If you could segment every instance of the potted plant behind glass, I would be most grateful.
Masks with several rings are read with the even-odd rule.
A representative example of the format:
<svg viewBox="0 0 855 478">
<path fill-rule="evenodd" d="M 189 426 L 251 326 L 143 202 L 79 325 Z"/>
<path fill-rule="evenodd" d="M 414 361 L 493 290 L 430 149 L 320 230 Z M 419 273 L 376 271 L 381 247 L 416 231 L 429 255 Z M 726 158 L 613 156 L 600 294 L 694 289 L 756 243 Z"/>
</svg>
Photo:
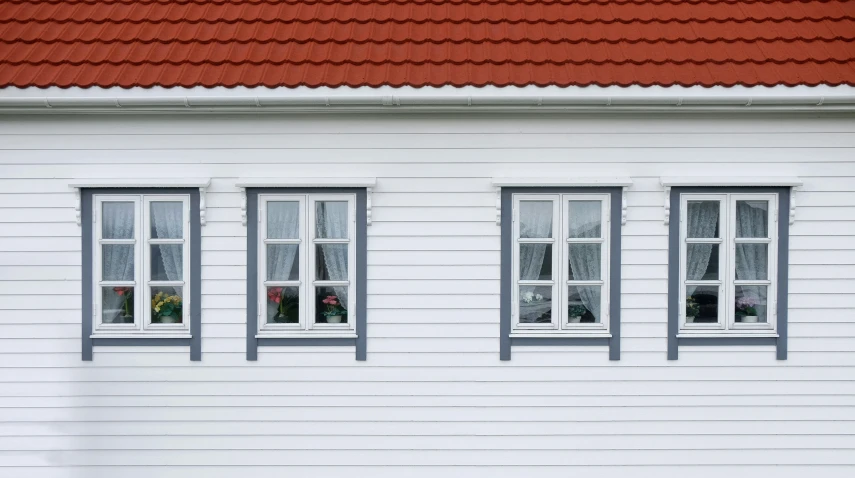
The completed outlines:
<svg viewBox="0 0 855 478">
<path fill-rule="evenodd" d="M 582 305 L 570 305 L 568 308 L 568 323 L 577 323 L 581 322 L 582 316 L 584 316 L 588 311 L 586 307 Z"/>
<path fill-rule="evenodd" d="M 326 305 L 326 309 L 323 313 L 326 319 L 327 323 L 341 323 L 343 314 L 346 314 L 346 309 L 343 308 L 340 301 L 336 295 L 329 295 L 321 302 Z"/>
<path fill-rule="evenodd" d="M 692 296 L 688 296 L 686 300 L 686 308 L 685 312 L 686 316 L 686 323 L 693 323 L 695 319 L 700 313 L 700 306 Z"/>
<path fill-rule="evenodd" d="M 111 323 L 133 323 L 134 321 L 132 312 L 133 308 L 132 302 L 133 288 L 131 287 L 114 287 L 113 289 L 117 296 L 122 297 L 123 303 L 121 311 L 121 314 L 118 314 L 111 319 Z"/>
<path fill-rule="evenodd" d="M 152 300 L 152 323 L 159 323 L 163 324 L 178 323 L 182 322 L 182 298 L 177 295 L 169 295 L 162 291 L 159 291 Z"/>
<path fill-rule="evenodd" d="M 741 318 L 740 322 L 750 323 L 754 323 L 758 322 L 758 314 L 756 307 L 759 301 L 755 298 L 750 296 L 742 296 L 737 299 L 736 303 L 737 313 L 736 311 L 737 318 Z"/>
<path fill-rule="evenodd" d="M 276 312 L 273 317 L 273 323 L 299 323 L 298 309 L 299 301 L 297 296 L 284 294 L 284 287 L 273 287 L 268 289 L 267 295 L 269 303 L 276 305 Z"/>
</svg>

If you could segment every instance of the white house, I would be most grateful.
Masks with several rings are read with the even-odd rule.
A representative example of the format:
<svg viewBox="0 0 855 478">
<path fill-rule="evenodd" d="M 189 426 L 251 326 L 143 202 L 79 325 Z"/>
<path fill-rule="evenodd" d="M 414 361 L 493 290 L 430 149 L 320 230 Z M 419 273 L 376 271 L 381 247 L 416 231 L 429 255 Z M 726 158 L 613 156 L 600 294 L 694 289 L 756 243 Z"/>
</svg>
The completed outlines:
<svg viewBox="0 0 855 478">
<path fill-rule="evenodd" d="M 573 2 L 568 0 L 326 1 L 224 0 L 220 2 L 14 0 L 0 9 L 0 478 L 137 477 L 691 477 L 849 477 L 855 474 L 855 42 L 855 9 L 844 1 Z"/>
</svg>

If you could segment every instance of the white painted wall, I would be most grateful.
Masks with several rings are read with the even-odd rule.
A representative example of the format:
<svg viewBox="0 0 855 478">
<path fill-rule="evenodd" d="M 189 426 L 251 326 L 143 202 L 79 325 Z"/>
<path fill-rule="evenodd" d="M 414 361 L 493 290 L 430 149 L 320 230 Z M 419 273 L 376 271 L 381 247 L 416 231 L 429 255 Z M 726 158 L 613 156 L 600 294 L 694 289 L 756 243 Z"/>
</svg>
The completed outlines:
<svg viewBox="0 0 855 478">
<path fill-rule="evenodd" d="M 188 116 L 81 116 L 0 117 L 0 477 L 359 477 L 776 476 L 853 476 L 855 467 L 855 117 L 530 116 Z M 659 176 L 723 175 L 800 175 L 806 185 L 797 196 L 797 221 L 791 228 L 789 361 L 777 362 L 772 347 L 684 347 L 677 362 L 666 361 L 666 288 L 667 238 Z M 368 362 L 355 362 L 352 348 L 261 348 L 257 364 L 245 361 L 245 230 L 240 221 L 240 194 L 232 185 L 238 176 L 287 176 L 377 176 L 372 227 L 368 229 Z M 609 363 L 606 347 L 516 347 L 511 362 L 499 362 L 499 234 L 490 177 L 515 176 L 632 176 L 627 224 L 623 229 L 622 361 Z M 212 176 L 207 225 L 202 228 L 203 362 L 191 364 L 187 348 L 96 348 L 94 362 L 80 361 L 81 229 L 74 223 L 74 196 L 66 184 L 71 177 L 124 177 Z"/>
</svg>

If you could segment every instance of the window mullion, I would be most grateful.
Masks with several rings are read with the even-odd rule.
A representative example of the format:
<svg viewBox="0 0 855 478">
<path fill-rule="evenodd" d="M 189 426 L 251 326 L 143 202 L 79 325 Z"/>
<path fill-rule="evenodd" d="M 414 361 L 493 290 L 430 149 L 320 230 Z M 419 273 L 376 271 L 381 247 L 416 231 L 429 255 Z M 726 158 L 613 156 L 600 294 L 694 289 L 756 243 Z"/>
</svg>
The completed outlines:
<svg viewBox="0 0 855 478">
<path fill-rule="evenodd" d="M 143 241 L 146 222 L 144 211 L 144 195 L 136 202 L 135 211 L 138 226 L 135 235 L 136 244 L 140 245 L 134 256 L 137 262 L 134 267 L 137 284 L 137 288 L 136 297 L 140 297 L 144 300 L 135 300 L 135 325 L 136 329 L 141 331 L 145 330 L 150 312 L 150 307 L 145 307 L 146 304 L 150 304 L 150 300 L 146 280 L 149 268 L 146 264 L 146 260 L 147 256 L 146 252 L 147 244 Z"/>
</svg>

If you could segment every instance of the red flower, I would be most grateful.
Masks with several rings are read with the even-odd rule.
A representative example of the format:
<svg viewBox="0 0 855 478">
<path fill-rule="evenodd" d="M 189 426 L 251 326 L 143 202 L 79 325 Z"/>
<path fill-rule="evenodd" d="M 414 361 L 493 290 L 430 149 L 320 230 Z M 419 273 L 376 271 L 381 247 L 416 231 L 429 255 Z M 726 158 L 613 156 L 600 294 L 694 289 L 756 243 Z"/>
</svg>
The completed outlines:
<svg viewBox="0 0 855 478">
<path fill-rule="evenodd" d="M 119 296 L 123 296 L 126 293 L 130 294 L 130 288 L 124 287 L 114 287 L 113 289 L 115 293 Z"/>
</svg>

